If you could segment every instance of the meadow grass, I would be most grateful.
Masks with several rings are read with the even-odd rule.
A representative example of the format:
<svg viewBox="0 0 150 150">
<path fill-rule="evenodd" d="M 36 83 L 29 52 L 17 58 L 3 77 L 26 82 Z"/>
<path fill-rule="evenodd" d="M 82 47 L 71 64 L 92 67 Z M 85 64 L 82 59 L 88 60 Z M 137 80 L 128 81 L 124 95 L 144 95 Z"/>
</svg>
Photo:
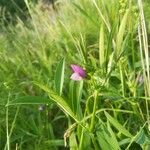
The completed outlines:
<svg viewBox="0 0 150 150">
<path fill-rule="evenodd" d="M 1 118 L 0 123 L 0 149 L 11 150 L 11 149 L 22 150 L 45 150 L 49 149 L 54 150 L 63 149 L 78 150 L 100 150 L 137 149 L 150 150 L 150 123 L 149 104 L 150 98 L 149 49 L 148 40 L 150 31 L 149 16 L 150 11 L 148 5 L 149 1 L 115 0 L 73 0 L 58 0 L 56 3 L 56 10 L 45 6 L 40 2 L 35 6 L 27 0 L 25 2 L 29 12 L 30 18 L 24 22 L 18 18 L 16 25 L 2 26 L 0 37 L 0 85 L 1 89 L 0 94 L 0 114 Z M 80 81 L 76 81 L 69 79 L 72 73 L 70 64 L 76 64 L 84 68 L 86 72 L 86 77 Z"/>
</svg>

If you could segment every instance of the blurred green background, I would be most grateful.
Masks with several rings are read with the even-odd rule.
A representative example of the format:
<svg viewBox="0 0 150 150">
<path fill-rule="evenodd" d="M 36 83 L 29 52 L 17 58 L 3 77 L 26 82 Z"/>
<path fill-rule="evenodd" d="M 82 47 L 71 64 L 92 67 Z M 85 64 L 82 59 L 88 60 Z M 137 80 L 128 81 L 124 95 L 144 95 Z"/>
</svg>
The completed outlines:
<svg viewBox="0 0 150 150">
<path fill-rule="evenodd" d="M 0 20 L 1 24 L 14 23 L 12 24 L 16 23 L 16 17 L 18 17 L 22 20 L 26 20 L 28 15 L 29 15 L 27 9 L 26 5 L 24 0 L 0 0 Z M 35 4 L 39 1 L 37 0 L 31 0 L 28 2 L 33 2 L 31 3 Z"/>
</svg>

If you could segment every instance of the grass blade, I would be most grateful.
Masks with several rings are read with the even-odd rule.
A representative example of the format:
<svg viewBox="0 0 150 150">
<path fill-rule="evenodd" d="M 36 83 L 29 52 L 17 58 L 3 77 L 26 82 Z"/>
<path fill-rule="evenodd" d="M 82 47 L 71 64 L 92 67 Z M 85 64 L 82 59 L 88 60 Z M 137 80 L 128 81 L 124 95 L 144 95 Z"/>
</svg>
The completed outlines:
<svg viewBox="0 0 150 150">
<path fill-rule="evenodd" d="M 6 107 L 12 105 L 19 105 L 32 104 L 32 105 L 39 104 L 46 104 L 50 103 L 50 100 L 47 98 L 39 96 L 21 96 L 23 97 L 19 97 L 14 100 L 9 102 L 6 106 Z"/>
<path fill-rule="evenodd" d="M 117 35 L 116 44 L 116 51 L 117 49 L 116 53 L 117 59 L 119 57 L 121 53 L 121 49 L 123 41 L 123 39 L 125 32 L 127 21 L 129 13 L 129 10 L 127 10 L 123 17 L 123 19 L 121 21 L 120 28 L 119 26 L 119 31 Z"/>
<path fill-rule="evenodd" d="M 105 59 L 104 51 L 105 53 L 104 44 L 104 28 L 102 23 L 100 30 L 99 44 L 99 58 L 100 66 L 102 69 Z"/>
<path fill-rule="evenodd" d="M 116 120 L 112 117 L 105 111 L 105 115 L 110 123 L 118 130 L 123 134 L 127 136 L 128 137 L 132 137 L 132 135 L 127 131 L 129 130 L 127 130 Z"/>
<path fill-rule="evenodd" d="M 80 14 L 82 14 L 87 18 L 94 24 L 97 26 L 98 26 L 98 23 L 94 20 L 93 19 L 86 11 L 77 4 L 75 3 L 72 4 L 82 13 Z"/>
<path fill-rule="evenodd" d="M 37 86 L 43 90 L 49 95 L 50 99 L 56 103 L 57 103 L 57 104 L 60 108 L 64 110 L 65 113 L 69 115 L 77 122 L 79 122 L 79 121 L 69 106 L 64 98 L 63 98 L 53 91 L 51 90 L 47 87 L 38 83 L 35 83 Z"/>
<path fill-rule="evenodd" d="M 110 150 L 114 150 L 113 144 L 111 144 L 111 140 L 112 142 L 111 136 L 106 127 L 104 124 L 101 124 L 101 126 L 99 130 L 99 131 L 96 132 L 96 134 L 98 138 L 97 138 L 99 145 L 100 146 L 102 150 L 107 150 L 105 149 Z"/>
<path fill-rule="evenodd" d="M 63 58 L 59 63 L 57 66 L 56 72 L 55 75 L 55 88 L 56 92 L 60 95 L 62 94 L 63 85 L 64 81 L 64 77 L 65 63 L 65 58 Z"/>
</svg>

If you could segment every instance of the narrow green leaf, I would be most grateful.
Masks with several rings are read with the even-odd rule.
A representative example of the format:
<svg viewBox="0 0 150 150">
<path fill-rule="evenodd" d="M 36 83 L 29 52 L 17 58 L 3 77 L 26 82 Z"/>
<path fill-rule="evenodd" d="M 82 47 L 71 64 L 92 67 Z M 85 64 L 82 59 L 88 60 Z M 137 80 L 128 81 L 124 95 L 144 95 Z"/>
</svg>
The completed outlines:
<svg viewBox="0 0 150 150">
<path fill-rule="evenodd" d="M 74 113 L 75 111 L 76 105 L 75 104 L 76 100 L 75 102 L 75 97 L 74 86 L 75 82 L 72 80 L 71 79 L 69 86 L 69 99 L 68 103 Z"/>
<path fill-rule="evenodd" d="M 127 145 L 129 142 L 130 144 L 131 138 L 126 138 L 122 140 L 119 142 L 119 144 L 120 146 Z"/>
<path fill-rule="evenodd" d="M 87 11 L 82 8 L 80 7 L 82 6 L 77 5 L 79 4 L 74 3 L 73 4 L 80 12 L 82 14 L 87 18 L 94 24 L 98 26 L 98 24 L 87 12 Z"/>
<path fill-rule="evenodd" d="M 60 108 L 64 110 L 65 113 L 69 115 L 77 122 L 79 122 L 79 121 L 71 109 L 67 103 L 65 99 L 60 96 L 55 92 L 51 90 L 47 87 L 38 83 L 35 83 L 37 86 L 43 90 L 49 95 L 50 99 L 57 103 L 57 104 Z"/>
<path fill-rule="evenodd" d="M 99 44 L 99 58 L 100 66 L 102 69 L 105 59 L 104 51 L 105 53 L 104 46 L 104 28 L 102 23 L 100 30 Z"/>
<path fill-rule="evenodd" d="M 114 149 L 119 150 L 120 149 L 119 144 L 117 140 L 117 138 L 115 134 L 111 128 L 110 124 L 111 123 L 107 122 L 107 128 L 109 132 L 111 135 L 111 140 L 112 138 L 111 142 L 113 145 Z"/>
<path fill-rule="evenodd" d="M 97 138 L 99 145 L 100 146 L 102 150 L 114 150 L 113 146 L 115 146 L 111 144 L 111 140 L 113 140 L 109 137 L 111 137 L 111 135 L 108 131 L 106 127 L 102 124 L 101 123 L 99 131 L 96 132 Z"/>
<path fill-rule="evenodd" d="M 51 91 L 49 93 L 50 98 L 57 103 L 58 107 L 59 106 L 68 114 L 78 122 L 79 122 L 75 115 L 64 99 L 55 93 Z"/>
<path fill-rule="evenodd" d="M 128 137 L 132 137 L 132 135 L 128 132 L 129 131 L 125 129 L 117 120 L 112 117 L 105 111 L 105 113 L 104 111 L 105 115 L 110 123 L 120 132 Z"/>
<path fill-rule="evenodd" d="M 77 150 L 78 148 L 77 144 L 78 146 L 77 142 L 75 132 L 72 132 L 69 138 L 69 144 L 70 150 Z"/>
<path fill-rule="evenodd" d="M 42 97 L 38 96 L 21 96 L 23 97 L 19 97 L 14 100 L 9 102 L 6 106 L 15 105 L 19 105 L 32 104 L 32 105 L 39 104 L 46 104 L 50 103 L 50 102 L 49 98 Z"/>
<path fill-rule="evenodd" d="M 122 50 L 121 46 L 122 48 L 123 38 L 126 30 L 126 26 L 128 19 L 127 21 L 128 18 L 129 10 L 127 10 L 123 17 L 120 25 L 118 35 L 117 33 L 116 46 L 116 51 L 117 49 L 116 53 L 117 59 L 121 53 L 121 48 Z"/>
<path fill-rule="evenodd" d="M 81 137 L 79 137 L 79 149 L 82 150 L 83 149 L 84 150 L 85 149 L 90 150 L 92 146 L 90 145 L 92 145 L 91 140 L 91 136 L 89 134 L 89 132 L 88 132 L 83 129 L 81 135 Z"/>
<path fill-rule="evenodd" d="M 54 139 L 56 140 L 48 140 L 43 143 L 50 145 L 48 146 L 64 146 L 64 140 L 58 139 Z"/>
<path fill-rule="evenodd" d="M 64 77 L 65 63 L 65 58 L 63 58 L 59 63 L 57 66 L 56 72 L 55 75 L 55 87 L 56 91 L 60 96 L 62 93 L 63 85 L 64 81 Z"/>
<path fill-rule="evenodd" d="M 82 95 L 83 81 L 84 80 L 78 81 L 80 82 L 72 81 L 71 79 L 69 87 L 69 99 L 68 103 L 70 106 L 73 112 L 80 118 L 82 118 L 82 114 L 80 106 L 81 99 Z"/>
<path fill-rule="evenodd" d="M 107 70 L 108 74 L 110 74 L 113 67 L 114 54 L 114 52 L 112 52 L 112 53 L 109 57 L 109 61 L 107 66 Z"/>
<path fill-rule="evenodd" d="M 82 95 L 83 81 L 82 79 L 80 82 L 77 82 L 76 89 L 76 102 L 77 104 L 76 113 L 78 117 L 78 118 L 82 118 L 82 112 L 80 103 L 81 101 Z"/>
<path fill-rule="evenodd" d="M 148 138 L 147 137 L 144 132 L 143 127 L 136 135 L 134 141 L 138 144 L 144 145 L 146 142 Z"/>
</svg>

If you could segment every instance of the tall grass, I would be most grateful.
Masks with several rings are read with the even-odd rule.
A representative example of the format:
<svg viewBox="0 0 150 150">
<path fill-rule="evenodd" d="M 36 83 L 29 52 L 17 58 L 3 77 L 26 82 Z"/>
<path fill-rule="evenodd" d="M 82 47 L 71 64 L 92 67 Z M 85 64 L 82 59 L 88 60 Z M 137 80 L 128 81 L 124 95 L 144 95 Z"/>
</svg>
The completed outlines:
<svg viewBox="0 0 150 150">
<path fill-rule="evenodd" d="M 58 11 L 51 9 L 45 9 L 41 2 L 35 7 L 27 0 L 25 2 L 29 11 L 31 18 L 25 23 L 18 19 L 18 24 L 14 26 L 3 27 L 3 31 L 0 37 L 0 63 L 1 109 L 0 113 L 2 117 L 0 129 L 0 148 L 11 149 L 67 149 L 76 150 L 93 149 L 97 150 L 126 149 L 144 149 L 148 150 L 150 146 L 149 123 L 149 85 L 149 71 L 148 32 L 146 28 L 146 20 L 144 16 L 144 8 L 148 5 L 140 0 L 137 2 L 122 0 L 105 1 L 89 0 L 74 1 L 68 0 L 57 1 L 56 6 Z M 77 64 L 83 67 L 86 71 L 86 78 L 80 81 L 74 81 L 70 79 L 71 73 L 70 64 Z"/>
</svg>

